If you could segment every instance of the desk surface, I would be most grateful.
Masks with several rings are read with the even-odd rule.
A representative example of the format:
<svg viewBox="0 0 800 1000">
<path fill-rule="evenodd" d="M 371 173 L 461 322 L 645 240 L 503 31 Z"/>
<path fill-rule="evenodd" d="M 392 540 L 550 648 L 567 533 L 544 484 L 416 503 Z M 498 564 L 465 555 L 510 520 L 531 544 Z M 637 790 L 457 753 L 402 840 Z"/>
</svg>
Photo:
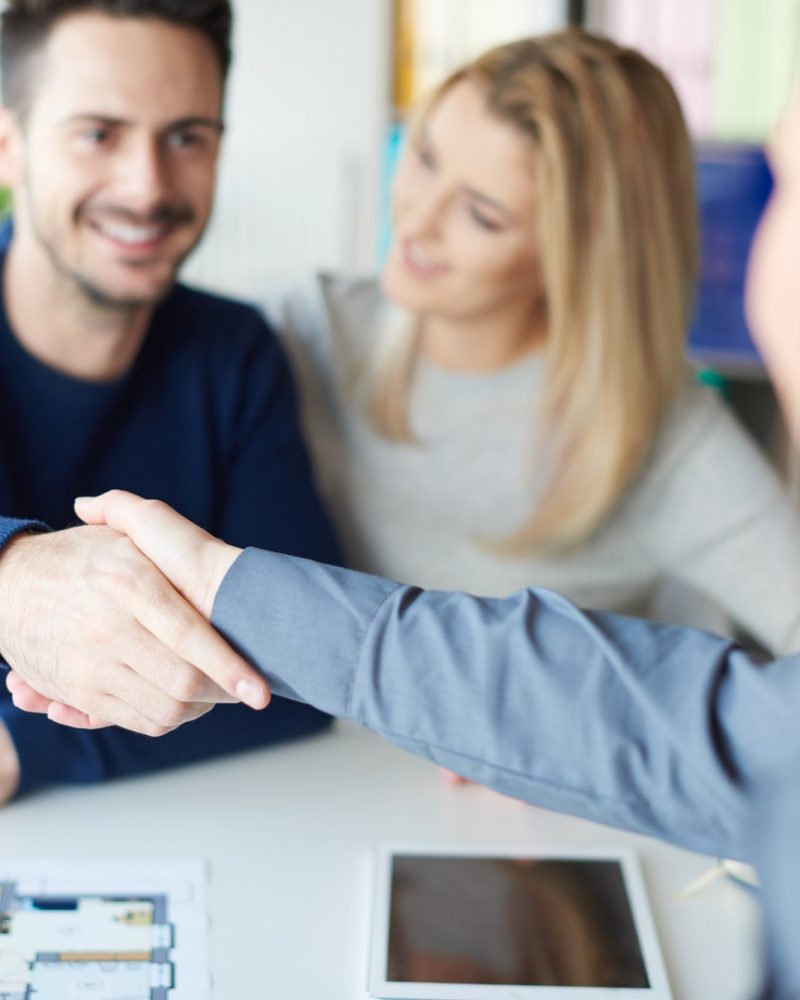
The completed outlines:
<svg viewBox="0 0 800 1000">
<path fill-rule="evenodd" d="M 631 847 L 640 857 L 675 1000 L 751 1000 L 758 973 L 757 908 L 748 892 L 722 879 L 696 897 L 679 899 L 679 891 L 708 867 L 709 859 L 644 838 L 523 805 L 476 786 L 448 787 L 434 766 L 394 748 L 372 734 L 340 723 L 332 732 L 312 739 L 151 777 L 80 789 L 61 789 L 23 800 L 0 812 L 0 856 L 20 858 L 40 856 L 145 858 L 204 857 L 211 863 L 211 934 L 215 1000 L 356 1000 L 364 997 L 370 850 L 383 841 Z"/>
</svg>

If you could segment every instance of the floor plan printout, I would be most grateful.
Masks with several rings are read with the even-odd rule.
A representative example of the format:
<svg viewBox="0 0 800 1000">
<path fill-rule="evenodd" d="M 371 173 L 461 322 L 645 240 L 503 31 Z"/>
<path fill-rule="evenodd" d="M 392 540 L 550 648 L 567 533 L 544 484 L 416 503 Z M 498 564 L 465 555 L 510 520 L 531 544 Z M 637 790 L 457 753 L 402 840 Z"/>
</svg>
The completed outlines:
<svg viewBox="0 0 800 1000">
<path fill-rule="evenodd" d="M 210 1000 L 205 864 L 199 861 L 160 861 L 156 862 L 36 860 L 12 861 L 0 860 L 0 1000 Z"/>
</svg>

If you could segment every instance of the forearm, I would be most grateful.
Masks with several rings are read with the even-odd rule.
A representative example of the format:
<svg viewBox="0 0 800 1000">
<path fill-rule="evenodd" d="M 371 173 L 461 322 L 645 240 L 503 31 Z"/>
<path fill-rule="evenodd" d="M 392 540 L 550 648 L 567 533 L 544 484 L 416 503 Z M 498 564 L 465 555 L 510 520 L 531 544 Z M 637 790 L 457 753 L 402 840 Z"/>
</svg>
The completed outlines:
<svg viewBox="0 0 800 1000">
<path fill-rule="evenodd" d="M 654 835 L 705 852 L 741 856 L 746 853 L 743 767 L 751 761 L 730 733 L 751 721 L 752 713 L 742 698 L 760 692 L 759 668 L 728 642 L 700 632 L 676 629 L 612 615 L 584 614 L 550 591 L 525 591 L 501 601 L 401 587 L 376 578 L 249 550 L 238 559 L 222 583 L 214 609 L 214 623 L 265 673 L 277 693 L 300 699 L 373 728 L 395 742 L 475 780 L 531 802 Z"/>
</svg>

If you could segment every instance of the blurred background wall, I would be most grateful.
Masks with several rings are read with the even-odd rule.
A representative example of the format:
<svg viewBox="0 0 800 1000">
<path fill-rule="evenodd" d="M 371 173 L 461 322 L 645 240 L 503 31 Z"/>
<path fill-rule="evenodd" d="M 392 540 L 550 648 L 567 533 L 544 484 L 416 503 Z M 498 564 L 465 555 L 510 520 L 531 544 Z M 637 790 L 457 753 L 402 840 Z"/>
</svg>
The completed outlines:
<svg viewBox="0 0 800 1000">
<path fill-rule="evenodd" d="M 251 298 L 260 297 L 266 287 L 281 286 L 314 268 L 369 269 L 374 261 L 383 140 L 390 114 L 391 1 L 382 0 L 236 0 L 235 56 L 227 107 L 228 124 L 214 219 L 204 244 L 188 264 L 186 277 L 215 289 Z"/>
</svg>

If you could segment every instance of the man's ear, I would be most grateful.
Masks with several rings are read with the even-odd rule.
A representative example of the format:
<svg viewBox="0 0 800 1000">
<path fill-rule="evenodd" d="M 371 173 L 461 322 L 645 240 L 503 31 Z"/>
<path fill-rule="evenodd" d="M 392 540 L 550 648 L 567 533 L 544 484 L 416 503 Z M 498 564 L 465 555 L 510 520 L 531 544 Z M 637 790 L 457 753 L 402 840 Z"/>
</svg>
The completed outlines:
<svg viewBox="0 0 800 1000">
<path fill-rule="evenodd" d="M 0 106 L 0 185 L 13 190 L 21 183 L 23 171 L 23 136 L 18 117 L 12 110 L 5 106 Z"/>
</svg>

